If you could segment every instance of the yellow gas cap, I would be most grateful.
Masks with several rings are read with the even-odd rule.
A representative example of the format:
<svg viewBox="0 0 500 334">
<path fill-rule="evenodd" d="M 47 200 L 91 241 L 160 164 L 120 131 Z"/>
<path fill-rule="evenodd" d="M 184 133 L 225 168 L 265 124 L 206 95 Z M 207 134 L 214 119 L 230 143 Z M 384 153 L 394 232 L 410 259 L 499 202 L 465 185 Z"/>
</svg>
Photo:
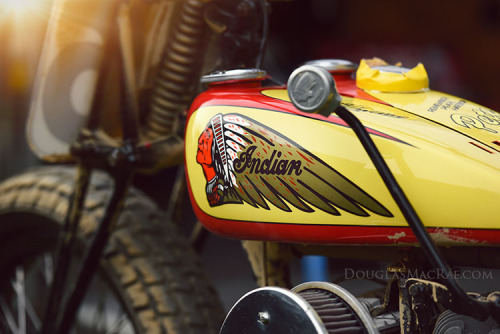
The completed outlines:
<svg viewBox="0 0 500 334">
<path fill-rule="evenodd" d="M 357 87 L 364 90 L 368 90 L 384 92 L 391 92 L 406 93 L 427 91 L 429 88 L 429 82 L 427 73 L 422 63 L 411 69 L 403 67 L 384 64 L 375 66 L 370 66 L 366 60 L 362 59 L 356 73 L 356 81 Z"/>
</svg>

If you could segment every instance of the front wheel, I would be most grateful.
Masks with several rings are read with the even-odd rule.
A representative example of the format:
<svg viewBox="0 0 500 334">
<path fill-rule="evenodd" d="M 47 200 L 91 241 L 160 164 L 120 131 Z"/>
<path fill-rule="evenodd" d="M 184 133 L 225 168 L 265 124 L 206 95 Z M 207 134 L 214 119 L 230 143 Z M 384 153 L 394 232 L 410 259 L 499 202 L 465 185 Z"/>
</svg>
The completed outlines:
<svg viewBox="0 0 500 334">
<path fill-rule="evenodd" d="M 224 313 L 216 294 L 201 269 L 199 260 L 172 223 L 167 221 L 151 200 L 135 189 L 131 189 L 115 230 L 111 237 L 97 272 L 86 296 L 80 307 L 72 333 L 217 333 L 223 319 Z M 40 330 L 55 264 L 53 255 L 61 227 L 69 205 L 69 198 L 73 191 L 75 168 L 61 167 L 39 168 L 8 180 L 0 185 L 0 293 L 0 333 L 36 333 Z M 94 173 L 85 203 L 84 213 L 80 222 L 78 243 L 72 261 L 68 282 L 74 282 L 75 273 L 83 257 L 82 251 L 91 239 L 104 212 L 113 186 L 111 179 L 103 173 Z"/>
</svg>

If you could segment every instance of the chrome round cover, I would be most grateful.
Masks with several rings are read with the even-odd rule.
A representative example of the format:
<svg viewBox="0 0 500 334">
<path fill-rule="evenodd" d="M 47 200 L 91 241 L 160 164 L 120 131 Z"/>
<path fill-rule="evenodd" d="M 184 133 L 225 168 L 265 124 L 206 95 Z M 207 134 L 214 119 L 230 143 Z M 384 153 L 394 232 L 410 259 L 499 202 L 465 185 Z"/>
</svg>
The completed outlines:
<svg viewBox="0 0 500 334">
<path fill-rule="evenodd" d="M 329 116 L 340 105 L 341 99 L 336 87 L 333 77 L 325 68 L 311 65 L 303 65 L 294 71 L 290 76 L 288 82 L 288 93 L 291 100 L 295 107 L 303 112 L 314 113 L 318 113 L 324 116 Z"/>
<path fill-rule="evenodd" d="M 257 79 L 264 79 L 267 74 L 264 70 L 256 69 L 232 69 L 234 70 L 218 71 L 214 72 L 204 76 L 201 78 L 200 82 L 204 84 L 213 83 L 219 83 L 227 81 L 233 81 Z"/>
<path fill-rule="evenodd" d="M 296 294 L 285 289 L 276 287 L 265 287 L 251 291 L 241 298 L 233 307 L 228 314 L 219 333 L 222 334 L 246 333 L 247 334 L 262 333 L 285 334 L 327 334 L 326 328 L 316 312 L 305 300 Z"/>
<path fill-rule="evenodd" d="M 331 73 L 336 74 L 344 74 L 353 73 L 357 70 L 357 65 L 352 62 L 347 60 L 337 59 L 321 59 L 317 60 L 307 61 L 304 65 L 309 65 L 318 66 L 324 68 Z"/>
</svg>

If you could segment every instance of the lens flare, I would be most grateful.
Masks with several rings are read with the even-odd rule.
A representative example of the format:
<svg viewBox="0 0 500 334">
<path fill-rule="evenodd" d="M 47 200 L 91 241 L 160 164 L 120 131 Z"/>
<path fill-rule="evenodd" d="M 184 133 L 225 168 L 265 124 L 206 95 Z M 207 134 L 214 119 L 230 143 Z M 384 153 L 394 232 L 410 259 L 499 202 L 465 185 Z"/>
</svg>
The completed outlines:
<svg viewBox="0 0 500 334">
<path fill-rule="evenodd" d="M 0 0 L 0 10 L 4 10 L 16 12 L 21 13 L 19 12 L 30 11 L 35 10 L 40 7 L 41 3 L 43 3 L 43 1 L 39 0 Z"/>
</svg>

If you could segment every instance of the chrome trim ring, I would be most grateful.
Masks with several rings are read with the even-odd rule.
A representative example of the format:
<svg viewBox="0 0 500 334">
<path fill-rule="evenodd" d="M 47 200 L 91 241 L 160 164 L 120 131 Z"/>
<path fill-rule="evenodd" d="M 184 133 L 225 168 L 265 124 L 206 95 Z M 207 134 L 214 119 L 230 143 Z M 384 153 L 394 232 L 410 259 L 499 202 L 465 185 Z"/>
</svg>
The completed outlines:
<svg viewBox="0 0 500 334">
<path fill-rule="evenodd" d="M 224 322 L 221 328 L 220 334 L 234 333 L 237 326 L 238 332 L 242 332 L 249 331 L 255 333 L 251 329 L 260 328 L 262 332 L 269 332 L 270 328 L 264 329 L 267 325 L 274 326 L 280 326 L 282 329 L 289 325 L 293 325 L 294 333 L 301 333 L 301 325 L 308 329 L 306 333 L 311 333 L 310 329 L 314 329 L 315 334 L 327 334 L 326 328 L 316 311 L 300 296 L 294 293 L 289 290 L 277 287 L 262 287 L 254 290 L 246 294 L 238 300 L 228 313 Z M 287 319 L 282 317 L 273 320 L 274 314 L 282 316 L 292 310 L 299 311 L 299 314 L 294 313 L 287 323 Z M 250 322 L 252 328 L 241 328 L 242 324 L 241 319 L 247 326 Z M 279 311 L 275 313 L 273 306 L 279 307 Z"/>
</svg>

